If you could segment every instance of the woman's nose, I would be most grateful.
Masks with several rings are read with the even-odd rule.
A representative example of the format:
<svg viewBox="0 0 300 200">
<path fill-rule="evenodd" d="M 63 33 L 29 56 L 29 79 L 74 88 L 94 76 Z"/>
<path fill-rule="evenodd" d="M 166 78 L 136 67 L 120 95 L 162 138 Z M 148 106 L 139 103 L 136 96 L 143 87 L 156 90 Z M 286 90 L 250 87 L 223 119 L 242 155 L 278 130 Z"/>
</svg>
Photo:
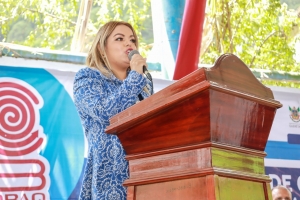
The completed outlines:
<svg viewBox="0 0 300 200">
<path fill-rule="evenodd" d="M 132 41 L 126 40 L 125 43 L 125 45 L 130 47 L 131 45 L 130 41 L 131 42 Z"/>
</svg>

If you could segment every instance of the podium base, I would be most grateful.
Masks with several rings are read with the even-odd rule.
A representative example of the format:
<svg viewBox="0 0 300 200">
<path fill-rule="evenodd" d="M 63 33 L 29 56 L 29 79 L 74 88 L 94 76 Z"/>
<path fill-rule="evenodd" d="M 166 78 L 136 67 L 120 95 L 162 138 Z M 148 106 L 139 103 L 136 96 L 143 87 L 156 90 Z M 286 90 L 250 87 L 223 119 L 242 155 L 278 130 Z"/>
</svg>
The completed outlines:
<svg viewBox="0 0 300 200">
<path fill-rule="evenodd" d="M 162 151 L 151 154 L 128 156 L 130 172 L 130 178 L 123 183 L 128 187 L 128 200 L 196 200 L 251 200 L 255 199 L 266 200 L 271 200 L 270 178 L 265 175 L 264 164 L 265 153 L 244 148 L 236 147 L 213 143 L 208 143 L 187 148 L 174 149 L 171 151 Z"/>
</svg>

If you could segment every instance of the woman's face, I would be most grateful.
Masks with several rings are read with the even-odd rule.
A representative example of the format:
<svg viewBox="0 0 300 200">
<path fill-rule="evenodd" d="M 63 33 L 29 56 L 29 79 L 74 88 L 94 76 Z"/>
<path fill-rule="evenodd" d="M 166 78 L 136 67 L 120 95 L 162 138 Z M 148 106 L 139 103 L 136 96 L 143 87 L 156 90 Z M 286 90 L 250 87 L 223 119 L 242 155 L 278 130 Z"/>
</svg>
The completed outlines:
<svg viewBox="0 0 300 200">
<path fill-rule="evenodd" d="M 112 69 L 113 70 L 125 70 L 129 67 L 130 63 L 128 56 L 128 54 L 131 50 L 135 50 L 136 48 L 135 42 L 135 38 L 131 29 L 128 27 L 124 25 L 118 25 L 107 39 L 107 44 L 105 48 L 106 54 Z"/>
</svg>

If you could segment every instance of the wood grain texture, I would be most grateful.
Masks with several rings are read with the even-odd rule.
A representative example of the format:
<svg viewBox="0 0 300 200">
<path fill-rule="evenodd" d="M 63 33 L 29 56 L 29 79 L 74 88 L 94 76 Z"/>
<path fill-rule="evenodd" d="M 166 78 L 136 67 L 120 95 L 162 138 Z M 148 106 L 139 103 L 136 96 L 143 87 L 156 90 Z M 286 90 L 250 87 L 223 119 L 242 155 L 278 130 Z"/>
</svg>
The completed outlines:
<svg viewBox="0 0 300 200">
<path fill-rule="evenodd" d="M 207 188 L 206 186 L 207 193 L 206 191 L 207 196 L 206 199 L 209 200 L 220 200 L 219 194 L 218 181 L 217 176 L 215 175 L 207 175 L 206 178 L 206 182 Z"/>
<path fill-rule="evenodd" d="M 230 95 L 226 93 L 212 90 L 210 92 L 210 110 L 211 140 L 217 142 L 233 145 L 259 150 L 263 151 L 265 147 L 275 115 L 277 109 L 276 107 L 266 106 L 250 100 L 236 96 Z"/>
<path fill-rule="evenodd" d="M 206 187 L 207 189 L 205 177 L 197 177 L 199 178 L 186 179 L 174 181 L 164 182 L 155 184 L 143 185 L 137 187 L 136 190 L 136 199 L 139 200 L 181 200 L 185 199 L 190 200 L 195 200 L 206 199 L 207 194 L 206 193 Z"/>
<path fill-rule="evenodd" d="M 192 150 L 181 152 L 173 153 L 145 158 L 133 160 L 129 160 L 130 166 L 129 168 L 130 172 L 130 179 L 140 180 L 140 181 L 156 177 L 162 178 L 163 177 L 170 177 L 183 176 L 181 175 L 192 173 L 196 171 L 200 172 L 201 170 L 210 168 L 212 167 L 211 163 L 211 152 L 210 148 L 204 148 L 202 149 Z"/>
<path fill-rule="evenodd" d="M 224 89 L 228 89 L 242 93 L 255 96 L 262 99 L 269 100 L 275 103 L 280 103 L 276 101 L 275 102 L 273 94 L 270 88 L 268 88 L 261 83 L 257 79 L 248 67 L 236 56 L 232 54 L 224 54 L 219 57 L 212 68 L 206 69 L 206 74 L 207 80 L 209 80 L 212 84 L 217 85 L 224 88 Z"/>
<path fill-rule="evenodd" d="M 219 195 L 221 200 L 231 200 L 235 199 L 242 200 L 265 199 L 265 195 L 263 185 L 263 183 L 250 181 L 236 179 L 224 177 L 219 177 L 219 184 L 218 186 L 220 190 L 219 191 Z"/>
<path fill-rule="evenodd" d="M 264 183 L 265 198 L 265 199 L 272 200 L 272 192 L 270 186 L 270 184 L 268 183 Z"/>
<path fill-rule="evenodd" d="M 276 108 L 262 105 L 253 101 L 214 90 L 208 89 L 187 98 L 181 102 L 152 116 L 152 118 L 144 119 L 143 123 L 139 123 L 117 134 L 121 141 L 123 146 L 128 154 L 134 154 L 152 152 L 172 148 L 198 144 L 211 141 L 232 145 L 240 147 L 244 147 L 263 151 L 265 147 L 273 121 L 276 112 Z"/>
<path fill-rule="evenodd" d="M 197 70 L 192 73 L 188 75 L 183 79 L 181 79 L 162 90 L 149 97 L 146 101 L 142 101 L 128 109 L 111 118 L 110 120 L 111 124 L 113 124 L 123 120 L 128 117 L 132 117 L 132 114 L 138 113 L 141 115 L 150 111 L 154 109 L 152 108 L 156 106 L 162 107 L 167 106 L 166 100 L 167 101 L 172 100 L 182 92 L 203 82 L 204 81 L 206 81 L 205 70 L 204 68 Z M 139 108 L 143 108 L 142 110 Z"/>
<path fill-rule="evenodd" d="M 240 152 L 222 148 L 210 147 L 203 147 L 203 148 L 170 153 L 147 157 L 140 158 L 129 160 L 129 164 L 130 178 L 123 183 L 127 186 L 146 184 L 157 182 L 162 182 L 181 179 L 217 174 L 226 177 L 232 177 L 247 180 L 265 182 L 270 182 L 269 177 L 265 176 L 264 169 L 264 154 L 260 155 L 256 154 L 251 151 L 246 151 Z"/>
<path fill-rule="evenodd" d="M 135 195 L 135 186 L 131 186 L 127 187 L 127 200 L 136 200 Z"/>
<path fill-rule="evenodd" d="M 154 117 L 147 120 L 118 134 L 118 135 L 127 154 L 132 154 L 143 153 L 167 149 L 177 147 L 191 145 L 200 143 L 210 141 L 210 132 L 208 91 L 205 91 L 194 96 L 179 103 L 172 109 L 165 110 Z M 181 111 L 185 109 L 185 113 Z"/>
<path fill-rule="evenodd" d="M 256 174 L 264 175 L 265 173 L 264 161 L 264 157 L 255 156 L 248 153 L 242 153 L 215 148 L 211 148 L 211 152 L 212 162 L 211 166 L 226 169 L 242 172 L 246 172 Z"/>
</svg>

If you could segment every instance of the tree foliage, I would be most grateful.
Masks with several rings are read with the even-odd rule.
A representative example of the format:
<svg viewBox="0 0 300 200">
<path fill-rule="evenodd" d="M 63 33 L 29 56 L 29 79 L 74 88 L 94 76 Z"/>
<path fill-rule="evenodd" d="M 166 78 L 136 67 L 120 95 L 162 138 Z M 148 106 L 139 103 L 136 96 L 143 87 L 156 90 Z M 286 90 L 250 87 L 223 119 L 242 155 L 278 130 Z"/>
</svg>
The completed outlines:
<svg viewBox="0 0 300 200">
<path fill-rule="evenodd" d="M 78 7 L 78 2 L 74 1 L 54 0 L 45 0 L 41 1 L 35 0 L 22 0 L 17 1 L 7 0 L 0 0 L 0 14 L 1 32 L 4 38 L 4 41 L 16 43 L 33 47 L 44 47 L 54 49 L 62 44 L 63 38 L 71 38 L 74 30 Z M 25 40 L 21 41 L 8 40 L 10 34 L 16 34 L 13 32 L 24 32 L 21 27 L 16 26 L 18 21 L 22 21 L 28 25 L 33 26 Z"/>
<path fill-rule="evenodd" d="M 208 0 L 207 8 L 208 8 L 205 28 L 206 32 L 210 37 L 204 34 L 203 38 L 208 38 L 209 44 L 205 44 L 205 49 L 201 49 L 201 63 L 213 63 L 221 54 L 228 53 L 232 53 L 238 56 L 245 64 L 251 68 L 266 70 L 286 72 L 300 72 L 300 64 L 295 57 L 295 43 L 300 41 L 300 15 L 294 10 L 289 10 L 287 4 L 281 4 L 279 0 L 225 0 L 221 1 L 215 0 Z M 262 80 L 263 84 L 300 88 L 300 82 L 296 82 L 269 80 Z M 296 3 L 291 0 L 290 3 Z"/>
<path fill-rule="evenodd" d="M 102 25 L 107 22 L 111 20 L 121 20 L 129 22 L 133 27 L 136 31 L 139 38 L 140 43 L 141 53 L 144 54 L 150 49 L 151 43 L 153 43 L 151 9 L 150 4 L 152 0 L 142 0 L 138 1 L 134 0 L 113 0 L 115 1 L 107 0 L 94 0 L 94 5 L 90 19 L 89 33 L 87 35 L 87 40 L 91 40 L 96 33 L 97 29 Z"/>
<path fill-rule="evenodd" d="M 204 29 L 204 33 L 201 50 L 201 63 L 213 63 L 221 54 L 228 53 L 233 53 L 243 60 L 250 68 L 289 72 L 300 72 L 300 63 L 295 60 L 295 43 L 300 41 L 300 7 L 297 11 L 289 9 L 293 6 L 300 6 L 299 0 L 277 0 L 207 0 L 206 24 Z M 67 1 L 63 0 L 0 0 L 0 39 L 6 42 L 15 43 L 32 47 L 39 47 L 60 50 L 70 50 L 71 42 L 75 29 L 80 4 L 80 0 L 71 0 Z M 153 42 L 150 0 L 93 0 L 93 5 L 88 23 L 85 39 L 85 51 L 87 51 L 99 27 L 110 20 L 122 20 L 130 22 L 137 31 L 141 44 L 141 51 L 144 56 L 151 48 Z M 299 82 L 289 83 L 276 83 L 273 81 L 265 81 L 265 83 L 276 85 L 300 87 Z M 283 2 L 287 2 L 288 6 Z"/>
<path fill-rule="evenodd" d="M 219 1 L 213 0 L 209 0 L 209 9 L 207 16 L 208 24 L 211 28 L 211 34 L 213 37 L 210 44 L 201 59 L 201 63 L 213 63 L 219 55 L 226 53 L 233 53 L 243 60 L 250 68 L 276 70 L 290 72 L 300 72 L 300 63 L 297 63 L 294 57 L 295 53 L 295 42 L 300 39 L 299 29 L 300 25 L 300 19 L 295 12 L 289 11 L 286 4 L 282 4 L 277 0 L 265 0 L 261 1 L 249 0 L 238 0 L 240 1 L 230 0 Z"/>
<path fill-rule="evenodd" d="M 80 1 L 76 0 L 71 0 L 67 1 L 63 0 L 45 0 L 41 1 L 37 0 L 20 0 L 16 1 L 12 0 L 0 0 L 0 17 L 1 33 L 4 41 L 14 43 L 25 45 L 32 47 L 39 47 L 51 49 L 70 50 L 70 48 L 73 32 L 74 34 L 79 9 Z M 146 24 L 152 23 L 150 15 L 150 0 L 144 0 L 140 1 L 132 0 L 93 0 L 93 11 L 88 26 L 86 37 L 86 50 L 87 50 L 99 26 L 110 20 L 124 20 L 130 22 L 137 31 L 143 45 L 143 39 L 142 34 L 144 30 L 145 21 L 148 20 Z M 24 30 L 24 24 L 28 24 L 25 32 Z M 23 22 L 22 26 L 17 22 Z M 15 35 L 21 33 L 21 35 Z"/>
</svg>

